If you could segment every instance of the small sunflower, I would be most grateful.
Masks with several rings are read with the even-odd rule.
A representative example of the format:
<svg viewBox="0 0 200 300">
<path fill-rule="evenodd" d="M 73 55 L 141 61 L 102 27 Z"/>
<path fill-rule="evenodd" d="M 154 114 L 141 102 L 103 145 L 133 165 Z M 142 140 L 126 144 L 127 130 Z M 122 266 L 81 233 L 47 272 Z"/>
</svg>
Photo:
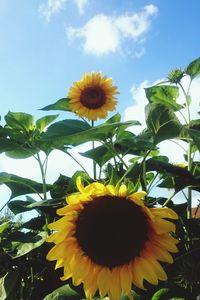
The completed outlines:
<svg viewBox="0 0 200 300">
<path fill-rule="evenodd" d="M 91 299 L 99 289 L 100 298 L 108 295 L 110 300 L 118 300 L 122 294 L 130 296 L 132 283 L 139 288 L 144 289 L 144 279 L 153 284 L 158 284 L 158 280 L 166 280 L 167 276 L 159 261 L 163 262 L 172 263 L 173 259 L 169 252 L 174 253 L 178 251 L 176 244 L 179 242 L 169 234 L 175 231 L 175 225 L 167 219 L 177 219 L 177 214 L 169 208 L 149 208 L 144 205 L 143 199 L 146 193 L 142 191 L 134 193 L 129 195 L 125 184 L 117 188 L 112 185 L 105 185 L 95 182 L 84 187 L 79 176 L 77 182 L 78 193 L 67 196 L 68 205 L 62 208 L 57 210 L 57 214 L 63 217 L 49 225 L 49 228 L 57 232 L 49 236 L 47 241 L 55 243 L 54 247 L 50 250 L 47 256 L 47 260 L 57 260 L 55 268 L 64 267 L 64 274 L 61 280 L 66 280 L 72 277 L 72 281 L 74 285 L 80 285 L 82 282 L 87 299 Z"/>
<path fill-rule="evenodd" d="M 108 111 L 112 111 L 115 109 L 117 101 L 115 95 L 118 94 L 117 87 L 112 84 L 112 78 L 102 77 L 100 72 L 96 73 L 93 72 L 91 75 L 87 73 L 83 76 L 81 80 L 74 82 L 74 85 L 70 89 L 68 96 L 69 100 L 69 103 L 71 110 L 81 117 L 85 117 L 90 120 L 94 121 L 98 119 L 104 119 L 107 115 Z"/>
</svg>

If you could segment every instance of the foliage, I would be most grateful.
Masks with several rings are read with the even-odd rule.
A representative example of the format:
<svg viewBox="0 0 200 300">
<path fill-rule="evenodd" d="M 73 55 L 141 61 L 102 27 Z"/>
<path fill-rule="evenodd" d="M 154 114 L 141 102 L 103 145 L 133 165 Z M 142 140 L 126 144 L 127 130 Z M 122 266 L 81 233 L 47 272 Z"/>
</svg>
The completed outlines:
<svg viewBox="0 0 200 300">
<path fill-rule="evenodd" d="M 0 153 L 4 153 L 13 159 L 25 159 L 32 156 L 37 162 L 41 175 L 41 183 L 9 173 L 0 173 L 0 184 L 4 184 L 11 190 L 11 195 L 6 204 L 7 208 L 16 216 L 25 212 L 36 211 L 38 216 L 26 221 L 2 215 L 0 221 L 0 299 L 4 300 L 59 299 L 84 299 L 82 287 L 74 287 L 70 281 L 64 284 L 60 280 L 61 270 L 53 271 L 53 264 L 46 261 L 46 255 L 50 248 L 45 240 L 50 231 L 46 226 L 56 218 L 56 209 L 62 207 L 68 194 L 76 191 L 75 181 L 77 176 L 81 175 L 86 181 L 92 182 L 97 179 L 103 182 L 115 184 L 125 182 L 131 192 L 141 189 L 146 191 L 148 195 L 146 201 L 149 206 L 158 205 L 172 207 L 178 214 L 180 219 L 176 222 L 177 230 L 176 234 L 179 241 L 179 252 L 174 257 L 174 265 L 164 267 L 168 275 L 168 281 L 154 287 L 146 284 L 147 290 L 142 291 L 133 286 L 134 299 L 195 299 L 200 293 L 200 267 L 199 263 L 200 247 L 200 218 L 193 218 L 192 209 L 192 200 L 194 191 L 200 192 L 200 165 L 199 161 L 200 143 L 200 119 L 192 120 L 190 114 L 191 97 L 190 92 L 193 80 L 200 74 L 200 57 L 193 61 L 183 70 L 176 69 L 171 71 L 167 81 L 145 89 L 148 104 L 145 109 L 146 121 L 146 127 L 140 134 L 136 135 L 132 126 L 140 125 L 137 120 L 123 122 L 119 113 L 102 123 L 95 126 L 90 124 L 85 120 L 75 118 L 56 121 L 58 115 L 47 115 L 34 122 L 34 116 L 21 112 L 9 112 L 4 118 L 5 124 L 0 127 Z M 93 175 L 89 174 L 86 167 L 79 164 L 76 173 L 71 177 L 67 174 L 61 174 L 57 180 L 51 185 L 46 182 L 48 158 L 51 152 L 57 149 L 75 159 L 69 150 L 89 141 L 93 141 L 93 147 L 80 155 L 93 160 Z M 169 157 L 163 156 L 159 150 L 160 142 L 172 139 L 178 144 L 182 140 L 185 144 L 185 166 L 172 164 Z M 52 110 L 70 112 L 69 98 L 63 98 L 52 104 L 46 106 L 41 110 L 46 111 Z M 185 203 L 176 205 L 172 198 L 178 193 L 185 199 Z M 189 79 L 189 86 L 184 88 L 182 82 L 186 75 Z M 184 97 L 184 101 L 178 104 L 178 97 L 181 92 Z M 160 197 L 160 189 L 165 189 L 166 197 Z M 94 147 L 94 142 L 98 142 L 98 146 Z M 98 294 L 95 299 L 100 299 Z"/>
</svg>

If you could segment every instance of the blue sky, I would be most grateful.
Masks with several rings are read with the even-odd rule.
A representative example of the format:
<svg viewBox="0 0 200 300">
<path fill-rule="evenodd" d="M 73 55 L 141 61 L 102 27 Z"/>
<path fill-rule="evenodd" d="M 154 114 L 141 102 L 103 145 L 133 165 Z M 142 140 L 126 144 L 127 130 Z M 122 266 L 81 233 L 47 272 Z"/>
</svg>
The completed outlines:
<svg viewBox="0 0 200 300">
<path fill-rule="evenodd" d="M 39 118 L 46 113 L 37 110 L 66 96 L 73 81 L 79 80 L 85 72 L 100 71 L 105 75 L 112 77 L 115 84 L 119 86 L 118 109 L 125 119 L 135 119 L 144 122 L 144 114 L 143 109 L 145 104 L 144 87 L 166 77 L 169 71 L 175 67 L 184 67 L 191 61 L 200 56 L 200 20 L 199 16 L 200 6 L 200 0 L 155 0 L 151 1 L 139 0 L 38 0 L 31 1 L 23 0 L 0 0 L 0 97 L 1 109 L 0 114 L 2 118 L 9 110 L 15 112 L 20 111 L 32 114 Z M 38 176 L 38 169 L 30 159 L 17 161 L 9 159 L 1 155 L 0 170 L 37 180 Z M 49 170 L 49 177 L 51 182 L 57 179 L 59 173 L 66 174 L 66 166 L 63 162 L 64 158 L 57 153 L 51 160 Z M 200 79 L 194 81 L 194 90 L 193 94 L 195 99 L 193 110 L 194 116 L 200 101 Z M 170 152 L 173 161 L 179 162 L 178 153 L 171 145 Z M 61 113 L 62 118 L 72 117 L 67 113 Z M 71 162 L 67 162 L 70 170 L 74 171 L 77 166 L 70 167 Z M 169 147 L 163 144 L 162 149 L 164 154 Z M 56 159 L 57 172 L 55 168 L 54 159 Z"/>
<path fill-rule="evenodd" d="M 133 84 L 137 85 L 145 80 L 154 81 L 159 78 L 165 77 L 172 67 L 182 67 L 200 55 L 200 38 L 199 34 L 200 22 L 199 16 L 200 4 L 199 0 L 154 1 L 122 0 L 36 0 L 32 1 L 22 0 L 17 1 L 11 0 L 0 0 L 0 78 L 1 86 L 0 90 L 1 108 L 0 114 L 2 118 L 8 111 L 23 111 L 39 116 L 37 109 L 51 103 L 60 98 L 64 97 L 73 81 L 80 79 L 84 72 L 99 71 L 112 77 L 114 81 L 119 87 L 120 92 L 118 110 L 122 113 L 133 101 L 130 91 Z"/>
</svg>

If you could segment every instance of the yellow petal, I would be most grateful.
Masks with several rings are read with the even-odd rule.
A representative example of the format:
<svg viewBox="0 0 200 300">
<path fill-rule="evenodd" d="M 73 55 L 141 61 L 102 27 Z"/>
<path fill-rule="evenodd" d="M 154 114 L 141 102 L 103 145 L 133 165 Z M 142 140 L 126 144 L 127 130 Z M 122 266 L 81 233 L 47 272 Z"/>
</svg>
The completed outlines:
<svg viewBox="0 0 200 300">
<path fill-rule="evenodd" d="M 103 298 L 108 292 L 110 284 L 111 270 L 110 272 L 109 268 L 105 267 L 103 268 L 102 269 L 98 275 L 97 282 L 99 290 L 100 296 L 101 297 Z"/>
<path fill-rule="evenodd" d="M 153 226 L 153 227 L 156 233 L 159 234 L 167 233 L 171 232 L 175 232 L 176 229 L 175 224 L 174 224 L 171 222 L 167 220 L 162 219 L 158 217 L 155 217 L 155 221 L 153 224 L 152 222 Z"/>
<path fill-rule="evenodd" d="M 74 216 L 70 215 L 66 215 L 68 216 L 65 216 L 61 218 L 56 221 L 49 224 L 48 223 L 48 228 L 54 230 L 60 230 L 68 226 L 70 226 L 70 220 L 71 222 L 74 218 Z"/>
<path fill-rule="evenodd" d="M 74 212 L 79 211 L 82 209 L 83 209 L 83 205 L 80 203 L 72 205 L 67 205 L 59 209 L 57 209 L 56 213 L 59 215 L 68 215 L 66 214 Z"/>
<path fill-rule="evenodd" d="M 100 268 L 94 267 L 95 266 L 91 267 L 91 270 L 86 277 L 83 284 L 85 293 L 87 299 L 91 300 L 96 292 L 98 288 L 97 281 L 97 276 L 100 270 Z"/>
<path fill-rule="evenodd" d="M 171 255 L 166 251 L 155 244 L 152 243 L 151 246 L 151 248 L 153 252 L 155 257 L 159 260 L 163 262 L 173 263 L 173 259 Z"/>
<path fill-rule="evenodd" d="M 53 260 L 62 259 L 63 255 L 64 257 L 66 247 L 65 243 L 61 243 L 56 245 L 48 252 L 48 253 L 46 257 L 48 261 L 49 260 L 51 261 Z"/>
<path fill-rule="evenodd" d="M 141 289 L 146 290 L 144 287 L 143 282 L 144 278 L 140 276 L 139 272 L 138 271 L 138 265 L 136 260 L 134 260 L 132 264 L 132 280 L 134 285 Z"/>
<path fill-rule="evenodd" d="M 167 275 L 163 268 L 162 267 L 159 263 L 158 261 L 154 260 L 150 261 L 151 264 L 153 269 L 154 269 L 155 273 L 156 273 L 157 277 L 159 280 L 163 280 L 163 281 L 167 280 Z"/>
<path fill-rule="evenodd" d="M 119 189 L 118 195 L 121 197 L 125 197 L 127 194 L 127 189 L 126 185 L 122 184 Z"/>
<path fill-rule="evenodd" d="M 109 193 L 109 194 L 114 195 L 116 195 L 116 188 L 112 185 L 107 185 L 106 187 Z"/>
<path fill-rule="evenodd" d="M 144 200 L 144 198 L 147 194 L 146 192 L 142 191 L 138 192 L 136 192 L 128 196 L 128 198 L 130 198 L 133 202 L 134 200 L 135 204 L 139 205 L 140 206 L 144 206 L 143 198 Z"/>
<path fill-rule="evenodd" d="M 117 300 L 120 299 L 121 294 L 122 290 L 121 292 L 120 277 L 120 276 L 119 272 L 120 274 L 119 268 L 115 267 L 117 268 L 112 269 L 111 273 L 110 286 L 110 293 L 113 298 L 113 299 Z"/>
<path fill-rule="evenodd" d="M 129 266 L 125 265 L 121 267 L 120 274 L 121 287 L 124 293 L 128 295 L 130 293 L 131 289 L 132 278 L 132 274 Z"/>
<path fill-rule="evenodd" d="M 151 212 L 155 215 L 160 217 L 163 218 L 178 219 L 178 214 L 177 216 L 176 212 L 169 208 L 165 207 L 161 208 L 149 208 Z"/>
<path fill-rule="evenodd" d="M 81 193 L 84 193 L 85 189 L 83 183 L 82 185 L 82 181 L 81 176 L 78 176 L 76 180 L 76 184 L 78 189 Z"/>
<path fill-rule="evenodd" d="M 176 240 L 172 238 L 169 234 L 162 234 L 164 235 L 160 235 L 156 237 L 155 235 L 154 239 L 154 243 L 155 243 L 164 249 L 168 250 L 169 252 L 176 253 L 178 252 L 178 249 L 176 245 Z"/>
<path fill-rule="evenodd" d="M 152 284 L 156 285 L 158 284 L 158 280 L 156 275 L 154 271 L 152 270 L 151 266 L 147 260 L 141 257 L 136 257 L 135 259 L 137 267 L 137 270 L 140 276 L 145 279 Z"/>
<path fill-rule="evenodd" d="M 58 259 L 60 260 L 57 260 L 55 267 L 55 269 L 57 269 L 64 266 L 64 262 L 63 259 Z"/>
</svg>

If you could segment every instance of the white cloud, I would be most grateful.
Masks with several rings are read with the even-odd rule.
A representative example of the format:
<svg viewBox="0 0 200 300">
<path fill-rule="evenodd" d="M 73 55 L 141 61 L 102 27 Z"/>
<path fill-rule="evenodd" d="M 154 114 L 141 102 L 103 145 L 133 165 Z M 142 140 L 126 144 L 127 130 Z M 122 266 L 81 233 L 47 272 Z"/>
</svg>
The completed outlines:
<svg viewBox="0 0 200 300">
<path fill-rule="evenodd" d="M 47 0 L 46 2 L 41 4 L 39 7 L 38 11 L 41 16 L 44 17 L 45 21 L 48 23 L 49 23 L 52 16 L 59 13 L 60 12 L 65 8 L 67 2 L 69 2 L 69 0 Z M 74 0 L 74 4 L 75 4 L 78 10 L 79 14 L 83 14 L 84 13 L 87 6 L 88 6 L 89 0 Z"/>
<path fill-rule="evenodd" d="M 151 21 L 151 17 L 157 14 L 158 8 L 152 4 L 144 7 L 141 12 L 137 13 L 130 14 L 126 13 L 122 15 L 115 17 L 109 16 L 102 14 L 96 15 L 92 18 L 81 28 L 67 27 L 66 31 L 68 39 L 72 39 L 81 38 L 84 40 L 83 46 L 84 52 L 99 55 L 110 53 L 113 53 L 117 51 L 122 49 L 122 44 L 125 39 L 129 39 L 136 43 L 140 43 L 143 39 L 144 42 L 144 34 L 150 29 Z M 145 50 L 142 46 L 142 50 L 139 51 L 139 56 L 144 55 Z"/>
<path fill-rule="evenodd" d="M 68 0 L 48 0 L 47 2 L 40 5 L 38 11 L 41 16 L 45 19 L 48 24 L 50 20 L 52 16 L 53 15 L 59 13 L 64 7 L 67 1 Z"/>
</svg>

